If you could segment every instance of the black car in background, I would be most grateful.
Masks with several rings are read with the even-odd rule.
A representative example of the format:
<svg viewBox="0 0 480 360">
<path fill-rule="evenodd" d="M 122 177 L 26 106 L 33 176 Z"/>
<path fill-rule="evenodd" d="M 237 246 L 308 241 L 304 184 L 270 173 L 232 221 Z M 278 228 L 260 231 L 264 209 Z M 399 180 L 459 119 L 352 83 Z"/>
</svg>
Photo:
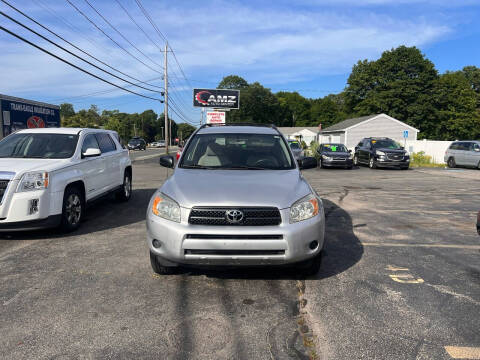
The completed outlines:
<svg viewBox="0 0 480 360">
<path fill-rule="evenodd" d="M 139 137 L 134 137 L 128 142 L 127 146 L 129 150 L 146 150 L 146 141 L 143 139 Z"/>
<path fill-rule="evenodd" d="M 319 155 L 319 167 L 341 167 L 345 168 L 352 169 L 353 165 L 352 155 L 350 151 L 342 144 L 332 143 L 327 144 L 322 144 L 317 148 L 317 152 Z"/>
<path fill-rule="evenodd" d="M 480 235 L 480 210 L 477 215 L 477 226 L 476 224 L 478 234 Z"/>
<path fill-rule="evenodd" d="M 410 161 L 410 157 L 409 155 L 400 144 L 389 138 L 377 138 L 371 137 L 362 139 L 355 148 L 355 153 L 353 159 L 354 164 L 357 165 L 362 164 L 367 165 L 372 169 L 379 167 L 386 167 L 399 168 L 406 171 L 409 167 Z"/>
</svg>

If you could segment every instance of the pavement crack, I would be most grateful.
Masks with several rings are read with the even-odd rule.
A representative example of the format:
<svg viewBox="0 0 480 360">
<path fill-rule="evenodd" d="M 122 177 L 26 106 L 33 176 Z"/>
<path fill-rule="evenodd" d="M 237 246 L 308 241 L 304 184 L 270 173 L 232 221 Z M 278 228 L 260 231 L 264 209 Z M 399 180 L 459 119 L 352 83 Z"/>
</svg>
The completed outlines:
<svg viewBox="0 0 480 360">
<path fill-rule="evenodd" d="M 308 323 L 308 316 L 307 312 L 306 307 L 308 301 L 305 297 L 305 280 L 297 280 L 296 285 L 298 292 L 298 306 L 299 314 L 297 317 L 297 324 L 298 328 L 295 335 L 297 334 L 301 337 L 301 341 L 302 353 L 306 354 L 306 358 L 312 360 L 316 360 L 320 359 L 319 355 L 316 350 L 317 336 L 313 332 L 312 327 Z M 289 345 L 295 343 L 295 336 L 289 342 L 294 342 Z M 296 350 L 298 353 L 298 348 Z"/>
</svg>

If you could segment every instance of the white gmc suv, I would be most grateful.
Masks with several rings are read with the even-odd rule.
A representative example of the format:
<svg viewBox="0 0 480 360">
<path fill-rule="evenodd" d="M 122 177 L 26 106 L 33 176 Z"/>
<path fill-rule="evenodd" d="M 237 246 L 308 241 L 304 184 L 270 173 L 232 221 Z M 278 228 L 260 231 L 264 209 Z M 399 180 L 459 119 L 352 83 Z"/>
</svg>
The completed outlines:
<svg viewBox="0 0 480 360">
<path fill-rule="evenodd" d="M 117 132 L 107 130 L 68 128 L 45 128 L 22 130 L 8 136 L 0 141 L 0 231 L 32 230 L 41 228 L 61 226 L 64 231 L 71 231 L 78 228 L 85 213 L 86 203 L 114 191 L 119 201 L 128 201 L 132 191 L 132 169 L 128 151 L 121 146 Z"/>
</svg>

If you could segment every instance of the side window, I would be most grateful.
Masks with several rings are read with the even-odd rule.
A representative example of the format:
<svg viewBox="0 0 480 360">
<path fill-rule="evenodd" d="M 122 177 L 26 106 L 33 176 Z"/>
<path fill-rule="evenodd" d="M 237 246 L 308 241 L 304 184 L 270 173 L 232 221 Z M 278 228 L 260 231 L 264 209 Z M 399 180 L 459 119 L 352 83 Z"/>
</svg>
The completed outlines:
<svg viewBox="0 0 480 360">
<path fill-rule="evenodd" d="M 363 141 L 360 141 L 357 146 L 359 147 L 363 147 Z"/>
<path fill-rule="evenodd" d="M 368 140 L 364 142 L 364 146 L 368 149 L 371 149 L 371 142 Z"/>
<path fill-rule="evenodd" d="M 94 134 L 89 134 L 84 138 L 82 146 L 82 155 L 88 148 L 100 149 L 96 138 Z"/>
<path fill-rule="evenodd" d="M 480 151 L 480 145 L 476 143 L 472 143 L 471 150 L 472 151 Z"/>
<path fill-rule="evenodd" d="M 452 143 L 449 149 L 452 150 L 457 150 L 458 148 L 458 143 Z"/>
<path fill-rule="evenodd" d="M 98 133 L 94 136 L 96 136 L 102 154 L 114 151 L 116 150 L 116 145 L 107 133 Z"/>
<path fill-rule="evenodd" d="M 469 143 L 465 142 L 460 142 L 458 146 L 458 150 L 467 151 L 469 150 Z"/>
</svg>

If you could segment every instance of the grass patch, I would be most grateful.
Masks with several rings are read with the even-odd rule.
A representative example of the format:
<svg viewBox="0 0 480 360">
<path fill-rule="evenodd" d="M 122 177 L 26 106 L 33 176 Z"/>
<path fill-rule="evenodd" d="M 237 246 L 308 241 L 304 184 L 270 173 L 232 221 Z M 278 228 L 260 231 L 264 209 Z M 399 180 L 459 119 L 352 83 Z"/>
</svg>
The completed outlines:
<svg viewBox="0 0 480 360">
<path fill-rule="evenodd" d="M 443 164 L 434 163 L 431 156 L 427 155 L 422 151 L 417 153 L 412 153 L 411 156 L 410 166 L 413 167 L 420 167 L 439 168 L 443 168 L 447 165 Z"/>
</svg>

